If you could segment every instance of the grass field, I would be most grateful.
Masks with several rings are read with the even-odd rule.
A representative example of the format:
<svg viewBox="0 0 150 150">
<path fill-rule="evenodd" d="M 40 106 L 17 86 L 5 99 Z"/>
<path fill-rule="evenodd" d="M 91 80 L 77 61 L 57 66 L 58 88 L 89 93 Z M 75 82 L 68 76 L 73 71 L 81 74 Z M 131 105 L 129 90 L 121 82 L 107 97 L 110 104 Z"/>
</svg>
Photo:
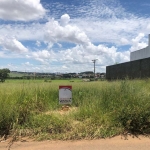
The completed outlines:
<svg viewBox="0 0 150 150">
<path fill-rule="evenodd" d="M 21 77 L 29 75 L 26 73 L 20 73 L 16 72 L 13 72 L 9 73 L 9 76 L 12 77 Z"/>
<path fill-rule="evenodd" d="M 74 80 L 74 82 L 70 82 L 70 80 L 54 80 L 51 82 L 44 82 L 44 80 L 8 80 L 4 83 L 0 83 L 0 136 L 9 135 L 15 137 L 29 136 L 33 138 L 41 140 L 48 139 L 59 139 L 63 140 L 78 139 L 91 139 L 109 137 L 121 134 L 129 133 L 134 134 L 150 134 L 150 79 L 145 80 L 138 80 L 128 81 L 130 80 L 107 82 L 109 81 L 80 82 L 82 80 Z M 59 85 L 72 85 L 73 102 L 69 107 L 68 111 L 62 110 L 62 107 L 58 102 Z"/>
</svg>

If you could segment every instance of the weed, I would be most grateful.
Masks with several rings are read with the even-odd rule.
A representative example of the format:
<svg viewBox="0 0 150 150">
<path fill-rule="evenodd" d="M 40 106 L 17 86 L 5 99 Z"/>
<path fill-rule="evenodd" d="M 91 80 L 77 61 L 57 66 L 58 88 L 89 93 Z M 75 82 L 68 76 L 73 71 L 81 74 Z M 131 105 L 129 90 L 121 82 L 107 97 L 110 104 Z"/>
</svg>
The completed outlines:
<svg viewBox="0 0 150 150">
<path fill-rule="evenodd" d="M 87 82 L 71 82 L 67 80 L 63 81 L 55 81 L 51 83 L 45 82 L 38 80 L 25 80 L 22 82 L 12 80 L 4 84 L 0 84 L 0 135 L 2 136 L 6 135 L 25 136 L 31 136 L 42 140 L 45 139 L 61 139 L 65 140 L 70 139 L 89 139 L 111 137 L 125 132 L 135 134 L 150 134 L 150 101 L 149 103 L 150 90 L 149 79 L 145 80 L 135 80 L 131 81 L 127 79 L 123 81 L 107 82 L 108 81 Z M 68 113 L 53 113 L 60 111 L 60 107 L 58 100 L 58 88 L 60 84 L 68 85 L 69 84 L 73 86 L 72 94 L 73 96 L 73 101 L 71 107 L 76 108 L 75 112 L 68 110 Z M 46 113 L 48 112 L 54 112 L 52 113 Z"/>
</svg>

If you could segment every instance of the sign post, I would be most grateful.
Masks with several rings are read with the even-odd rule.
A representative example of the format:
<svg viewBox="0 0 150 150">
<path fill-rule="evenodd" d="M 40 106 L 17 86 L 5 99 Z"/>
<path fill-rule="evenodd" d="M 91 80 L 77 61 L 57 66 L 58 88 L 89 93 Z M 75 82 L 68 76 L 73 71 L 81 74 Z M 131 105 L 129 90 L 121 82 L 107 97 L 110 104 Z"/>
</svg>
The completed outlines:
<svg viewBox="0 0 150 150">
<path fill-rule="evenodd" d="M 63 104 L 64 105 L 73 103 L 72 102 L 72 86 L 59 86 L 59 104 Z"/>
</svg>

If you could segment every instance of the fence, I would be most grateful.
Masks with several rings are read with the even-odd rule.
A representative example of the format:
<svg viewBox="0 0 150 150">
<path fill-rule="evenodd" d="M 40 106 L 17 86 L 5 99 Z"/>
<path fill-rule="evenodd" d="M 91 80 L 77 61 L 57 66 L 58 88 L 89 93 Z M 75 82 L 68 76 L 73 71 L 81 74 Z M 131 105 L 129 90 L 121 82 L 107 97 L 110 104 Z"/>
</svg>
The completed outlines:
<svg viewBox="0 0 150 150">
<path fill-rule="evenodd" d="M 114 65 L 110 66 L 107 66 L 106 69 L 106 78 L 107 80 L 118 79 L 123 79 L 127 77 L 130 79 L 141 78 L 146 78 L 150 77 L 150 58 L 144 58 L 146 59 L 142 59 L 128 62 Z"/>
</svg>

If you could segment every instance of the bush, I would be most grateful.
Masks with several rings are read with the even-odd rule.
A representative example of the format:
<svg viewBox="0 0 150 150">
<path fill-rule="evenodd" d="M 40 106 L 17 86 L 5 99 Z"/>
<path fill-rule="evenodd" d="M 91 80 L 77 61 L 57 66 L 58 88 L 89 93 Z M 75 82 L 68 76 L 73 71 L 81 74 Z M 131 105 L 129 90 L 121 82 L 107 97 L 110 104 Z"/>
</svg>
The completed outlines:
<svg viewBox="0 0 150 150">
<path fill-rule="evenodd" d="M 125 108 L 121 111 L 117 113 L 119 114 L 114 114 L 116 115 L 116 119 L 115 121 L 120 123 L 121 125 L 124 129 L 124 131 L 131 132 L 129 133 L 136 134 L 149 134 L 150 132 L 150 111 L 144 111 L 140 109 L 142 108 L 138 107 L 135 107 L 137 108 L 132 109 L 134 108 Z"/>
</svg>

